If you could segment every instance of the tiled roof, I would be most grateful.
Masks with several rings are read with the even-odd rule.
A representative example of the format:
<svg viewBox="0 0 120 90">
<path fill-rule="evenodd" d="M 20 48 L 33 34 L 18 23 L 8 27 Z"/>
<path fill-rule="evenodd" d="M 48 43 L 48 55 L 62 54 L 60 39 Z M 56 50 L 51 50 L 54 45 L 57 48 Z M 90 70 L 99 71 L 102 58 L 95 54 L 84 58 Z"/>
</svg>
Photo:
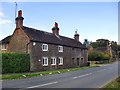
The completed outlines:
<svg viewBox="0 0 120 90">
<path fill-rule="evenodd" d="M 8 36 L 1 40 L 3 44 L 4 43 L 9 43 L 10 39 L 11 39 L 11 35 L 9 36 Z"/>
<path fill-rule="evenodd" d="M 77 48 L 86 48 L 82 43 L 71 38 L 69 38 L 64 36 L 60 36 L 59 34 L 59 36 L 52 34 L 54 33 L 49 33 L 44 31 L 31 28 L 23 26 L 23 29 L 24 31 L 30 39 L 32 41 L 40 42 L 44 43 L 53 44 L 59 45 L 72 47 Z"/>
</svg>

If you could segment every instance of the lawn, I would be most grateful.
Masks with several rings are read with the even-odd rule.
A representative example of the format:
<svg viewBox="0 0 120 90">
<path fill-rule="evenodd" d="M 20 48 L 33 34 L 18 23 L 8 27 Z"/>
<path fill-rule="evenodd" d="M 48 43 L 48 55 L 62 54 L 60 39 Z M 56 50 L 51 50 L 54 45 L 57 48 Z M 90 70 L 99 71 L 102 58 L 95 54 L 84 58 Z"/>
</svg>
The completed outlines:
<svg viewBox="0 0 120 90">
<path fill-rule="evenodd" d="M 66 69 L 62 69 L 50 71 L 34 72 L 25 73 L 21 73 L 7 74 L 3 74 L 2 77 L 3 80 L 10 80 L 15 79 L 28 78 L 37 76 L 41 76 L 55 74 L 59 74 L 67 72 L 75 71 L 80 70 L 84 70 L 85 69 L 97 67 L 98 66 L 86 66 L 86 67 L 72 68 Z M 0 76 L 1 76 L 1 75 L 0 74 Z"/>
</svg>

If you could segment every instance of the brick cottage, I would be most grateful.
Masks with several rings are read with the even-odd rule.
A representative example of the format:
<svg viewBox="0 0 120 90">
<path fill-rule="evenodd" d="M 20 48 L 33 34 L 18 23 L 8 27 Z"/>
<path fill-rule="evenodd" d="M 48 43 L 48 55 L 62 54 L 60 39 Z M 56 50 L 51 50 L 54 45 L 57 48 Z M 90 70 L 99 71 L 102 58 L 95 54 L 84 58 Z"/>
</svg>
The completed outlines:
<svg viewBox="0 0 120 90">
<path fill-rule="evenodd" d="M 23 27 L 23 22 L 24 18 L 22 16 L 22 10 L 18 11 L 18 16 L 16 19 L 16 26 L 15 30 L 12 35 L 12 36 L 8 37 L 10 38 L 7 44 L 7 51 L 12 52 L 25 53 L 29 53 L 30 55 L 30 71 L 37 71 L 48 70 L 66 68 L 75 67 L 79 67 L 87 65 L 88 58 L 87 55 L 87 49 L 79 40 L 79 34 L 76 32 L 74 36 L 74 39 L 59 35 L 59 30 L 58 23 L 55 22 L 55 24 L 53 28 L 52 29 L 52 33 L 47 32 L 24 26 Z M 6 43 L 2 43 L 4 47 L 5 44 Z"/>
</svg>

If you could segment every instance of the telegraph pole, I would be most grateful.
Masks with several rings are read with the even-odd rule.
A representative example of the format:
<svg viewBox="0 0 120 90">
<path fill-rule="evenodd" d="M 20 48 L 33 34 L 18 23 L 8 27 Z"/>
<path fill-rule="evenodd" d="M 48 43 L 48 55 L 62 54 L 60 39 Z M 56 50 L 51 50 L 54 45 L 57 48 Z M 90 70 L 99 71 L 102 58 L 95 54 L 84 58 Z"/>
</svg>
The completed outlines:
<svg viewBox="0 0 120 90">
<path fill-rule="evenodd" d="M 17 8 L 17 2 L 15 2 L 15 18 L 16 20 Z M 16 21 L 15 22 L 16 24 Z"/>
</svg>

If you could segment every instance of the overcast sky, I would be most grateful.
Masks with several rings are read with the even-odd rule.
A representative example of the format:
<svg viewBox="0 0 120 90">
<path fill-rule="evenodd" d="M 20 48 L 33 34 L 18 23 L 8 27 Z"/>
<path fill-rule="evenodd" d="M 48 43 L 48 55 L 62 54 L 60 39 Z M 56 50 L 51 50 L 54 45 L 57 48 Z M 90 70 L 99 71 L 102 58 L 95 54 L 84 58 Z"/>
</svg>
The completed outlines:
<svg viewBox="0 0 120 90">
<path fill-rule="evenodd" d="M 17 2 L 17 10 L 22 10 L 23 12 L 24 22 L 24 26 L 26 26 L 42 30 L 49 32 L 52 32 L 52 30 L 51 30 L 54 25 L 54 22 L 57 22 L 59 26 L 60 30 L 60 35 L 65 36 L 72 38 L 73 38 L 76 29 L 80 35 L 80 41 L 82 42 L 85 40 L 83 39 L 88 39 L 90 41 L 94 41 L 97 39 L 102 39 L 100 38 L 108 39 L 112 41 L 118 41 L 118 3 L 116 2 Z M 0 40 L 9 35 L 12 35 L 13 31 L 14 33 L 15 25 L 15 3 L 13 2 L 2 2 L 0 5 L 0 27 L 1 25 L 0 34 Z M 46 1 L 48 0 L 44 0 Z M 116 0 L 112 0 L 114 1 Z"/>
</svg>

